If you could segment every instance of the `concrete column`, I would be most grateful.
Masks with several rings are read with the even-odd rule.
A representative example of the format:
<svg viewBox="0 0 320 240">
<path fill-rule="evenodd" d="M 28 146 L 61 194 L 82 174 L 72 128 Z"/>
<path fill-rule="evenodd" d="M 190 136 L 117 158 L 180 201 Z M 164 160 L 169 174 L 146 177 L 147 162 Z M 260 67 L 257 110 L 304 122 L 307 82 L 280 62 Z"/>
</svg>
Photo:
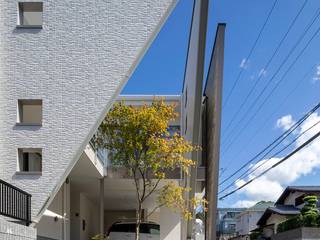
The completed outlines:
<svg viewBox="0 0 320 240">
<path fill-rule="evenodd" d="M 101 178 L 100 181 L 100 210 L 99 208 L 100 216 L 100 235 L 104 236 L 103 235 L 105 234 L 104 223 L 104 178 Z"/>
<path fill-rule="evenodd" d="M 176 213 L 172 211 L 172 210 L 165 207 L 161 207 L 160 210 L 160 240 L 177 240 L 181 239 L 181 217 L 179 213 Z"/>
<path fill-rule="evenodd" d="M 183 95 L 184 103 L 182 107 L 182 132 L 184 132 L 185 138 L 194 145 L 200 145 L 200 128 L 201 110 L 203 83 L 205 58 L 206 36 L 207 28 L 208 8 L 209 0 L 195 0 L 194 3 L 191 27 L 189 39 L 187 60 L 186 65 L 183 89 Z M 186 197 L 190 199 L 194 197 L 195 193 L 195 188 L 197 176 L 197 172 L 195 168 L 191 168 L 190 173 L 186 180 L 186 185 L 192 189 Z M 193 220 L 185 222 L 184 230 L 186 235 L 183 236 L 183 240 L 192 238 Z M 198 153 L 194 151 L 191 155 L 191 159 L 198 163 Z M 195 215 L 193 206 L 189 205 L 188 207 L 191 212 Z"/>
<path fill-rule="evenodd" d="M 68 180 L 62 185 L 61 189 L 62 193 L 61 204 L 62 208 L 61 215 L 62 218 L 61 223 L 61 235 L 63 240 L 69 240 L 70 238 L 70 223 L 69 219 L 70 215 L 70 190 L 68 182 Z"/>
<path fill-rule="evenodd" d="M 63 186 L 64 198 L 63 196 L 64 215 L 63 213 L 64 228 L 63 226 L 64 232 L 64 240 L 70 240 L 70 183 L 68 177 L 64 185 Z"/>
<path fill-rule="evenodd" d="M 208 211 L 206 215 L 206 240 L 216 240 L 216 221 L 218 186 L 220 147 L 220 137 L 221 115 L 223 73 L 224 57 L 224 44 L 225 24 L 219 24 L 217 29 L 215 42 L 209 68 L 206 86 L 204 92 L 206 97 L 205 106 L 205 116 L 203 128 L 204 135 L 203 150 L 203 154 L 206 164 L 206 198 L 208 201 Z"/>
</svg>

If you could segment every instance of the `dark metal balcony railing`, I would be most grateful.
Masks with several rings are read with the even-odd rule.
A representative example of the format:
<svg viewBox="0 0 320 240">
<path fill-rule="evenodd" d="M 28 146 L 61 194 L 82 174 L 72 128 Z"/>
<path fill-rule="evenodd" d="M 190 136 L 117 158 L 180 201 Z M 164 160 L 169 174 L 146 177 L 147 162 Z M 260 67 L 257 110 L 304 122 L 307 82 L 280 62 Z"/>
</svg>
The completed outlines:
<svg viewBox="0 0 320 240">
<path fill-rule="evenodd" d="M 4 181 L 0 179 L 0 215 L 6 216 L 15 219 L 19 220 L 23 222 L 28 226 L 31 222 L 31 195 L 28 193 Z"/>
</svg>

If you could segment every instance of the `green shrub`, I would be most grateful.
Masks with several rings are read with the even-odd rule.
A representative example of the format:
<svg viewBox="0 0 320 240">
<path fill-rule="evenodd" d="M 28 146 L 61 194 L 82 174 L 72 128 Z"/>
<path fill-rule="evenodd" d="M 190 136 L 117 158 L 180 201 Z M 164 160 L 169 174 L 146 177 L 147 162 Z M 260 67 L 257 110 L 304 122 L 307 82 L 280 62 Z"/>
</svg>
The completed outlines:
<svg viewBox="0 0 320 240">
<path fill-rule="evenodd" d="M 283 222 L 278 225 L 277 232 L 282 232 L 297 228 L 301 227 L 303 224 L 303 219 L 301 215 L 300 215 L 290 218 Z"/>
<path fill-rule="evenodd" d="M 254 231 L 250 233 L 250 240 L 255 240 L 260 239 L 258 238 L 262 236 L 262 230 L 256 230 L 258 231 Z"/>
<path fill-rule="evenodd" d="M 319 211 L 317 208 L 317 203 L 318 201 L 317 196 L 309 195 L 311 196 L 307 196 L 303 199 L 305 203 L 304 207 L 301 210 L 301 214 L 295 217 L 287 219 L 287 220 L 283 222 L 278 225 L 277 232 L 282 232 L 301 227 L 320 227 L 320 216 Z"/>
<path fill-rule="evenodd" d="M 314 227 L 318 226 L 319 211 L 317 208 L 317 200 L 318 202 L 317 196 L 307 196 L 303 199 L 305 203 L 305 204 L 301 211 L 301 212 L 303 219 L 303 226 L 310 227 Z"/>
</svg>

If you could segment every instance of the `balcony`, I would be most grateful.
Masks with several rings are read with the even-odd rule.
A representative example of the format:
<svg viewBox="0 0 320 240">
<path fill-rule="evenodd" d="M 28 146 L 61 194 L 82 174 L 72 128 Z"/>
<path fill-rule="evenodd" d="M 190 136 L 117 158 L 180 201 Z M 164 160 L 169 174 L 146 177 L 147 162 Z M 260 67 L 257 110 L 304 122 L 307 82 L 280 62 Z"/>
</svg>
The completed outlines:
<svg viewBox="0 0 320 240">
<path fill-rule="evenodd" d="M 28 193 L 4 181 L 0 179 L 0 215 L 1 215 L 15 219 L 21 221 L 28 227 L 31 222 L 31 195 Z"/>
</svg>

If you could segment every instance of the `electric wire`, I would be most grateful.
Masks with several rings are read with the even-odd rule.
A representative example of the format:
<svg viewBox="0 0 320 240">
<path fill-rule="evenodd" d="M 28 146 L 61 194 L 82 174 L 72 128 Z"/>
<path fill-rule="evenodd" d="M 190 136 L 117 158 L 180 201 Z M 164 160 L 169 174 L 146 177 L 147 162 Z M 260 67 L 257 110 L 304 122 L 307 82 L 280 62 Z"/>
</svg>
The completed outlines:
<svg viewBox="0 0 320 240">
<path fill-rule="evenodd" d="M 219 192 L 218 194 L 220 194 L 224 192 L 231 187 L 240 180 L 245 178 L 249 176 L 257 170 L 263 166 L 276 156 L 281 153 L 287 149 L 300 138 L 307 132 L 319 124 L 320 124 L 320 120 L 314 124 L 301 133 L 293 140 L 283 148 L 275 153 L 268 159 L 265 161 L 261 161 L 264 159 L 260 159 L 257 163 L 261 162 L 262 163 L 257 166 L 252 168 L 248 168 L 240 177 L 233 182 L 220 191 Z"/>
<path fill-rule="evenodd" d="M 254 43 L 249 52 L 249 53 L 245 59 L 245 61 L 248 61 L 254 51 L 261 36 L 268 22 L 269 21 L 273 11 L 274 11 L 276 4 L 278 1 L 279 0 L 275 0 L 268 14 L 266 19 L 259 32 L 257 37 L 254 42 Z M 224 102 L 224 107 L 226 107 L 227 103 L 228 103 L 231 96 L 239 81 L 244 70 L 244 68 L 241 68 L 237 77 L 234 83 L 231 88 L 231 89 Z"/>
<path fill-rule="evenodd" d="M 247 150 L 247 149 L 255 139 L 254 137 L 258 135 L 266 126 L 268 122 L 272 119 L 275 114 L 279 112 L 288 100 L 293 93 L 298 89 L 304 81 L 313 71 L 317 64 L 314 64 L 303 76 L 299 81 L 297 81 L 295 85 L 288 93 L 282 101 L 280 101 L 281 103 L 278 107 L 276 111 L 271 112 L 263 123 L 254 133 L 247 144 L 243 147 L 239 153 L 235 154 L 235 156 L 241 156 L 242 153 Z M 228 170 L 228 165 L 233 161 L 231 160 L 235 158 L 231 158 L 230 161 L 227 162 L 223 172 L 220 175 L 221 178 L 225 172 Z"/>
<path fill-rule="evenodd" d="M 307 146 L 313 141 L 319 137 L 320 135 L 320 131 L 311 137 L 305 142 L 290 153 L 281 160 L 271 166 L 255 177 L 251 179 L 247 182 L 243 184 L 237 188 L 219 198 L 219 200 L 222 200 L 240 190 L 246 186 L 250 184 L 257 179 L 264 175 L 271 170 L 275 168 L 287 160 L 301 150 Z"/>
<path fill-rule="evenodd" d="M 228 177 L 223 180 L 219 185 L 220 186 L 229 180 L 233 177 L 243 169 L 253 162 L 260 156 L 265 152 L 266 152 L 261 158 L 260 160 L 264 159 L 264 158 L 278 146 L 292 133 L 306 120 L 316 111 L 320 108 L 320 101 L 316 106 L 312 108 L 309 112 L 304 115 L 293 125 L 287 130 L 268 145 L 261 151 L 235 171 Z"/>
<path fill-rule="evenodd" d="M 319 34 L 320 30 L 320 25 L 313 34 L 306 44 L 298 54 L 294 60 L 287 69 L 280 79 L 271 90 L 267 96 L 259 106 L 258 108 L 248 120 L 245 125 L 241 128 L 236 137 L 234 137 L 224 150 L 226 153 L 235 141 L 240 136 L 243 131 L 251 122 L 258 114 L 267 101 L 282 82 L 293 67 L 306 50 L 317 35 Z M 246 117 L 256 104 L 261 96 L 262 96 L 269 85 L 270 85 L 271 81 L 268 82 L 268 83 L 262 91 L 253 102 L 247 110 L 242 119 L 238 123 L 236 126 L 243 121 L 245 117 Z M 273 79 L 287 59 L 288 59 L 288 55 L 282 63 L 276 72 L 271 79 Z M 317 19 L 318 18 L 320 14 L 320 10 L 317 15 Z M 312 24 L 315 22 L 314 20 Z"/>
<path fill-rule="evenodd" d="M 267 70 L 272 61 L 279 51 L 282 45 L 286 39 L 296 22 L 303 11 L 308 1 L 306 0 L 305 0 L 292 21 L 284 35 L 273 52 L 273 53 L 267 62 L 262 69 L 263 71 Z M 241 104 L 237 111 L 232 116 L 230 121 L 226 127 L 226 129 L 229 129 L 231 125 L 242 110 L 245 105 L 256 88 L 260 82 L 260 81 L 263 77 L 263 74 L 259 74 L 258 79 L 257 79 L 252 87 L 249 92 L 244 99 Z"/>
</svg>

